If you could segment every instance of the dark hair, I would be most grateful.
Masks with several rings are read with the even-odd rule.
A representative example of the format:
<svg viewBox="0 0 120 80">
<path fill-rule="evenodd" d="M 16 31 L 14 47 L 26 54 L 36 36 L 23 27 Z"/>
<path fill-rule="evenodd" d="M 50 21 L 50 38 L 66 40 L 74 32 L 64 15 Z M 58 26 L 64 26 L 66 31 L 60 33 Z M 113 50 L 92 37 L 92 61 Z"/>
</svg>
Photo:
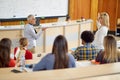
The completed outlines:
<svg viewBox="0 0 120 80">
<path fill-rule="evenodd" d="M 68 68 L 68 64 L 69 62 L 68 61 L 69 59 L 67 55 L 68 51 L 68 47 L 66 38 L 64 36 L 60 35 L 59 35 L 55 38 L 52 50 L 52 54 L 56 55 L 55 56 L 54 70 L 55 69 L 57 69 Z"/>
<path fill-rule="evenodd" d="M 3 38 L 0 42 L 0 67 L 8 67 L 10 59 L 11 47 L 11 43 L 12 43 L 10 39 L 8 38 Z"/>
<path fill-rule="evenodd" d="M 83 31 L 81 35 L 81 39 L 85 41 L 86 43 L 90 43 L 93 42 L 94 38 L 94 34 L 90 31 Z"/>
</svg>

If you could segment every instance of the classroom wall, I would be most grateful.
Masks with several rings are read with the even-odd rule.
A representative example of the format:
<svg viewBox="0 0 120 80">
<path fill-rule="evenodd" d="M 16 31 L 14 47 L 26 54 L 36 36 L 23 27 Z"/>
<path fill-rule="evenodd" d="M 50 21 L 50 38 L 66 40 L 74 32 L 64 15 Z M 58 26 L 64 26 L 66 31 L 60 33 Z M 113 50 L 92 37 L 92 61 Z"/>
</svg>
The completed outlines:
<svg viewBox="0 0 120 80">
<path fill-rule="evenodd" d="M 109 14 L 110 18 L 110 29 L 111 31 L 115 31 L 116 29 L 117 18 L 118 4 L 118 0 L 99 0 L 98 3 L 99 3 L 98 6 L 98 12 L 107 12 Z M 120 6 L 120 3 L 119 4 Z M 120 0 L 119 0 L 119 1 L 120 1 Z"/>
<path fill-rule="evenodd" d="M 117 8 L 118 12 L 117 18 L 120 18 L 120 0 L 118 0 L 118 10 Z"/>
<path fill-rule="evenodd" d="M 7 25 L 19 25 L 21 21 L 7 21 L 5 22 L 1 22 L 1 24 L 2 26 Z M 57 21 L 57 18 L 51 18 L 53 19 L 48 18 L 50 19 L 42 19 L 41 18 L 40 23 L 44 23 L 55 22 Z M 24 21 L 25 25 L 27 22 L 28 21 Z"/>
<path fill-rule="evenodd" d="M 90 12 L 91 8 L 90 10 L 91 6 L 90 8 L 91 4 L 91 0 L 70 0 L 70 3 L 69 14 L 71 17 L 71 19 L 80 19 L 82 17 L 86 18 L 84 19 L 89 19 L 90 17 Z"/>
<path fill-rule="evenodd" d="M 117 17 L 120 17 L 120 6 L 117 5 L 120 5 L 120 0 L 69 0 L 69 14 L 72 20 L 80 19 L 82 17 L 86 18 L 84 19 L 88 19 L 91 18 L 94 22 L 93 29 L 95 32 L 96 28 L 96 23 L 97 13 L 100 12 L 105 11 L 109 13 L 110 17 L 110 31 L 114 31 L 115 33 L 116 29 L 116 25 Z M 1 25 L 14 25 L 18 24 L 16 25 L 20 24 L 20 21 L 16 21 L 10 22 L 11 21 L 7 22 L 1 22 Z M 57 18 L 53 18 L 51 19 L 45 19 L 39 21 L 42 23 L 53 22 L 57 21 Z M 26 21 L 25 22 L 26 24 Z"/>
</svg>

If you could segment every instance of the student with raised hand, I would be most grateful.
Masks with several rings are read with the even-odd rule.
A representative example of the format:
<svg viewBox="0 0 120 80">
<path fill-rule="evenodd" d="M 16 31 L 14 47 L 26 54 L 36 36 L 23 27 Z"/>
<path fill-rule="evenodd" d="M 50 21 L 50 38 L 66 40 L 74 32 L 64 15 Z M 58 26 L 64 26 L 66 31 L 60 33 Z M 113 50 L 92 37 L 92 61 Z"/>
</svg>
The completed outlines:
<svg viewBox="0 0 120 80">
<path fill-rule="evenodd" d="M 42 33 L 46 28 L 41 28 L 43 29 L 38 32 L 37 33 L 33 26 L 34 25 L 36 24 L 36 19 L 33 15 L 29 15 L 27 18 L 27 20 L 28 24 L 25 25 L 24 32 L 24 37 L 26 37 L 27 38 L 29 43 L 28 46 L 28 50 L 29 50 L 33 53 L 35 53 L 36 41 L 40 36 Z"/>
<path fill-rule="evenodd" d="M 96 58 L 98 52 L 97 51 L 97 50 L 94 45 L 91 44 L 94 39 L 94 34 L 90 31 L 83 31 L 81 35 L 82 42 L 83 46 L 76 47 L 78 48 L 72 53 L 74 57 L 78 60 L 91 60 Z"/>
<path fill-rule="evenodd" d="M 98 16 L 97 25 L 98 29 L 95 34 L 95 38 L 93 42 L 93 46 L 94 44 L 95 46 L 99 51 L 104 49 L 103 44 L 104 37 L 107 35 L 109 28 L 110 24 L 109 23 L 109 17 L 108 13 L 104 12 L 102 12 L 98 14 Z"/>
<path fill-rule="evenodd" d="M 20 38 L 19 43 L 21 45 L 19 47 L 17 47 L 14 49 L 14 58 L 15 60 L 19 61 L 20 58 L 21 57 L 21 55 L 24 55 L 25 56 L 25 58 L 27 61 L 28 59 L 32 59 L 32 53 L 29 50 L 27 50 L 27 46 L 28 46 L 28 39 L 24 37 Z M 23 51 L 21 52 L 21 51 Z M 22 52 L 23 52 L 23 53 Z"/>
<path fill-rule="evenodd" d="M 65 37 L 61 35 L 59 35 L 55 38 L 52 50 L 52 53 L 47 54 L 46 56 L 42 58 L 40 62 L 39 62 L 33 67 L 33 71 L 48 70 L 56 69 L 71 68 L 77 66 L 75 64 L 75 60 L 73 56 L 72 55 L 68 53 L 68 46 L 67 41 Z"/>
<path fill-rule="evenodd" d="M 116 62 L 120 62 L 120 51 L 118 50 L 115 38 L 113 35 L 107 35 L 109 36 L 105 36 L 104 40 L 103 44 L 104 42 L 104 50 L 99 52 L 97 56 L 95 61 L 101 63 L 99 64 L 111 63 Z"/>
<path fill-rule="evenodd" d="M 11 45 L 12 43 L 10 39 L 8 38 L 3 38 L 0 42 L 0 68 L 9 67 L 15 67 L 15 63 L 14 59 L 12 59 L 10 58 L 11 50 Z"/>
</svg>

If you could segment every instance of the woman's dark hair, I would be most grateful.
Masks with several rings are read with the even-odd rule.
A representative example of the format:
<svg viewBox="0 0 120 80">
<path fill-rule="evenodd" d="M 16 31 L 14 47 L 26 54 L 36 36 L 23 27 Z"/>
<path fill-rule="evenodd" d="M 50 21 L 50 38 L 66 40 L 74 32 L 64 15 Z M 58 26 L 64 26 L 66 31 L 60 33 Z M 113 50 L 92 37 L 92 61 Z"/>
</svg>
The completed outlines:
<svg viewBox="0 0 120 80">
<path fill-rule="evenodd" d="M 94 38 L 94 34 L 90 31 L 83 31 L 81 35 L 81 39 L 85 41 L 86 43 L 90 43 L 93 42 Z"/>
<path fill-rule="evenodd" d="M 68 53 L 68 48 L 67 41 L 65 37 L 61 35 L 58 35 L 54 41 L 53 47 L 52 50 L 52 54 L 56 55 L 55 56 L 54 70 L 55 69 L 69 68 L 68 67 L 68 62 L 69 64 L 68 60 L 69 60 L 67 53 Z"/>
<path fill-rule="evenodd" d="M 10 59 L 11 47 L 11 43 L 12 43 L 10 39 L 8 38 L 3 38 L 0 42 L 0 67 L 8 67 Z"/>
</svg>

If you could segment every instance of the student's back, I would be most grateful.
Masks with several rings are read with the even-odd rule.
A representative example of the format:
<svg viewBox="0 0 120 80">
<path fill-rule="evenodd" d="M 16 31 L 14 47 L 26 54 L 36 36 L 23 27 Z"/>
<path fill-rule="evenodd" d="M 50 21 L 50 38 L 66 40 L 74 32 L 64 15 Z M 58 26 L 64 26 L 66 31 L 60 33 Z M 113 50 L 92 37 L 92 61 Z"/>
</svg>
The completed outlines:
<svg viewBox="0 0 120 80">
<path fill-rule="evenodd" d="M 82 42 L 83 46 L 76 47 L 78 48 L 72 53 L 74 57 L 78 60 L 91 60 L 96 58 L 98 52 L 94 45 L 91 44 L 94 39 L 94 36 L 92 32 L 90 31 L 83 31 L 81 35 Z"/>
<path fill-rule="evenodd" d="M 120 62 L 120 57 L 118 57 L 117 61 L 110 62 L 106 59 L 104 59 L 104 55 L 105 53 L 106 52 L 102 51 L 99 53 L 98 54 L 96 58 L 96 62 L 99 62 L 101 64 L 111 63 L 116 62 Z M 120 55 L 120 52 L 118 52 L 119 53 Z"/>
<path fill-rule="evenodd" d="M 53 70 L 54 68 L 55 59 L 55 55 L 51 53 L 48 54 L 43 58 L 42 59 L 39 63 L 37 63 L 33 69 L 33 71 L 46 70 Z M 75 61 L 73 60 L 75 60 L 73 56 L 71 54 L 67 54 L 69 59 L 68 63 L 69 61 L 68 65 L 68 69 L 69 68 L 75 67 Z"/>
<path fill-rule="evenodd" d="M 96 58 L 96 61 L 99 62 L 101 63 L 99 64 L 109 63 L 120 62 L 120 53 L 117 48 L 116 40 L 115 40 L 114 36 L 110 35 L 106 36 L 105 35 L 104 42 L 104 50 L 99 53 Z"/>
<path fill-rule="evenodd" d="M 45 70 L 43 69 L 47 70 L 56 69 L 61 69 L 75 67 L 75 61 L 74 57 L 70 54 L 68 54 L 68 48 L 67 41 L 65 37 L 61 35 L 59 35 L 59 37 L 58 35 L 54 41 L 53 48 L 52 49 L 52 53 L 50 53 L 44 57 L 43 57 L 41 61 L 36 64 L 33 69 L 33 71 Z"/>
<path fill-rule="evenodd" d="M 11 40 L 8 38 L 3 38 L 0 42 L 0 68 L 3 67 L 14 67 L 15 65 L 15 61 L 14 60 L 10 58 L 11 48 Z"/>
</svg>

